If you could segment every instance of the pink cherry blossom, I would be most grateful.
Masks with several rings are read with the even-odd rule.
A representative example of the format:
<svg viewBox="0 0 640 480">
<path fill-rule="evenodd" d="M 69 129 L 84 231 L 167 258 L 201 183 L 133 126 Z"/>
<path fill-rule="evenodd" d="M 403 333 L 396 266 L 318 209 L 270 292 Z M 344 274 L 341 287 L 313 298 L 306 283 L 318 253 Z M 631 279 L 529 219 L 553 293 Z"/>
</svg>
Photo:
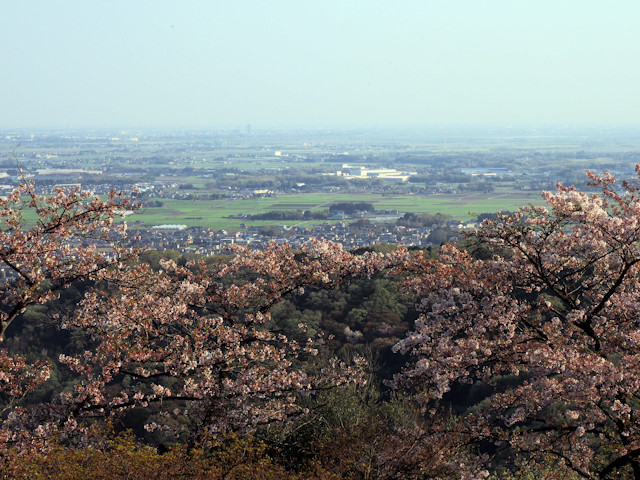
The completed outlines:
<svg viewBox="0 0 640 480">
<path fill-rule="evenodd" d="M 425 405 L 437 405 L 455 383 L 484 382 L 494 388 L 492 394 L 468 415 L 469 441 L 493 441 L 527 455 L 555 455 L 583 478 L 603 478 L 617 470 L 640 477 L 640 419 L 637 414 L 640 397 L 640 206 L 638 179 L 616 186 L 613 176 L 589 174 L 590 186 L 599 188 L 599 193 L 586 193 L 559 184 L 555 192 L 543 192 L 548 208 L 527 206 L 515 214 L 499 216 L 497 220 L 486 221 L 473 237 L 493 249 L 496 254 L 491 260 L 474 260 L 469 254 L 452 246 L 444 246 L 438 261 L 417 254 L 400 269 L 409 277 L 404 287 L 418 296 L 421 315 L 412 332 L 395 346 L 395 350 L 420 358 L 393 381 L 396 387 L 416 386 Z M 506 376 L 513 381 L 497 383 Z"/>
</svg>

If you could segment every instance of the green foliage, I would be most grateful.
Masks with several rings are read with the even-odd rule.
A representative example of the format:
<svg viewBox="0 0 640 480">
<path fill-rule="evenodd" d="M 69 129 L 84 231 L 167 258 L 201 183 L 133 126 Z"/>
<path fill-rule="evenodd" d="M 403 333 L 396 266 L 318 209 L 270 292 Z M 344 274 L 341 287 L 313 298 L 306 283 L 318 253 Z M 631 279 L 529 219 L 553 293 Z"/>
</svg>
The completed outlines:
<svg viewBox="0 0 640 480">
<path fill-rule="evenodd" d="M 165 250 L 161 251 L 155 250 L 144 250 L 140 255 L 138 260 L 142 263 L 148 263 L 155 272 L 161 269 L 160 262 L 164 260 L 172 260 L 178 263 L 182 257 L 182 255 L 180 252 L 173 250 Z"/>
<path fill-rule="evenodd" d="M 282 235 L 282 229 L 276 226 L 265 226 L 260 229 L 260 235 L 268 237 L 278 237 L 281 233 Z"/>
<path fill-rule="evenodd" d="M 4 457 L 0 471 L 0 478 L 8 480 L 38 480 L 42 479 L 71 480 L 113 480 L 122 479 L 151 480 L 199 479 L 218 480 L 244 480 L 248 479 L 265 480 L 338 480 L 339 478 L 314 463 L 305 466 L 305 470 L 298 472 L 287 471 L 284 466 L 277 464 L 267 453 L 267 445 L 251 437 L 230 437 L 222 442 L 187 449 L 184 445 L 167 449 L 163 447 L 157 449 L 137 442 L 131 434 L 122 434 L 106 442 L 100 447 L 66 447 L 58 444 L 45 452 L 40 452 L 30 456 L 22 456 L 17 450 Z"/>
<path fill-rule="evenodd" d="M 378 253 L 382 253 L 386 254 L 397 250 L 398 246 L 397 244 L 377 244 L 365 247 L 360 247 L 354 250 L 353 253 L 358 254 L 362 254 L 368 252 Z"/>
<path fill-rule="evenodd" d="M 267 444 L 276 445 L 282 461 L 291 468 L 304 469 L 306 465 L 316 463 L 341 479 L 356 480 L 376 479 L 380 480 L 438 478 L 457 478 L 456 474 L 442 459 L 442 453 L 447 450 L 446 441 L 427 442 L 425 418 L 410 398 L 404 397 L 385 398 L 372 382 L 368 382 L 364 388 L 350 388 L 331 390 L 309 401 L 310 414 L 287 429 L 273 428 L 261 433 Z M 461 454 L 463 450 L 459 448 L 457 452 L 449 454 L 448 461 Z"/>
<path fill-rule="evenodd" d="M 398 219 L 396 223 L 397 225 L 416 228 L 417 227 L 430 227 L 436 225 L 443 225 L 452 220 L 453 220 L 452 215 L 438 213 L 434 214 L 428 213 L 414 213 L 408 212 Z"/>
<path fill-rule="evenodd" d="M 371 212 L 375 211 L 375 207 L 372 203 L 364 202 L 338 202 L 330 205 L 330 211 L 333 212 L 341 211 L 347 214 L 353 214 L 359 212 Z"/>
<path fill-rule="evenodd" d="M 308 210 L 294 210 L 296 211 L 288 210 L 275 210 L 247 216 L 249 220 L 273 220 L 282 221 L 323 220 L 328 217 L 328 211 L 326 210 L 315 212 Z"/>
<path fill-rule="evenodd" d="M 406 359 L 391 352 L 391 348 L 410 328 L 413 319 L 417 316 L 412 299 L 397 290 L 396 282 L 380 274 L 370 278 L 353 279 L 349 284 L 332 290 L 310 290 L 299 296 L 292 296 L 272 310 L 272 320 L 268 327 L 280 331 L 302 343 L 308 338 L 313 338 L 322 331 L 327 345 L 332 351 L 345 355 L 355 352 L 363 354 L 372 353 L 380 363 L 376 381 L 380 382 L 398 372 L 400 366 Z M 298 326 L 301 322 L 307 325 L 307 331 L 303 333 Z"/>
<path fill-rule="evenodd" d="M 427 241 L 434 245 L 441 245 L 452 241 L 458 240 L 462 237 L 461 233 L 448 228 L 439 227 L 432 230 L 427 237 Z"/>
</svg>

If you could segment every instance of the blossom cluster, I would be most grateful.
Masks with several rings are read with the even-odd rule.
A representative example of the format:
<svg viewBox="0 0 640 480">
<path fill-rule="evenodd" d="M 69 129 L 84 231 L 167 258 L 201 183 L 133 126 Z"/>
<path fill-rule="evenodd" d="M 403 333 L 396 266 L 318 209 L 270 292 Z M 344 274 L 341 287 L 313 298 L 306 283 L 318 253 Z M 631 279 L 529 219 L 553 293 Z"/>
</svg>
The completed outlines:
<svg viewBox="0 0 640 480">
<path fill-rule="evenodd" d="M 357 358 L 350 364 L 331 359 L 314 375 L 301 366 L 299 359 L 319 352 L 313 338 L 302 345 L 267 328 L 270 308 L 289 294 L 294 294 L 304 288 L 325 288 L 334 286 L 357 275 L 368 275 L 404 258 L 404 250 L 390 256 L 374 254 L 354 255 L 337 244 L 316 241 L 296 252 L 288 245 L 271 244 L 264 252 L 238 248 L 227 261 L 208 264 L 203 261 L 185 266 L 163 261 L 161 271 L 153 271 L 149 265 L 141 264 L 102 272 L 100 284 L 87 295 L 75 315 L 67 321 L 66 328 L 77 328 L 89 333 L 96 343 L 95 349 L 74 357 L 62 357 L 61 361 L 80 375 L 74 391 L 64 394 L 61 401 L 75 418 L 117 415 L 127 408 L 155 404 L 168 406 L 148 424 L 146 428 L 189 438 L 250 430 L 260 425 L 301 413 L 299 397 L 319 390 L 362 381 L 362 360 Z"/>
<path fill-rule="evenodd" d="M 421 315 L 412 332 L 395 346 L 396 351 L 415 355 L 420 359 L 395 379 L 396 387 L 417 387 L 425 404 L 436 404 L 456 383 L 485 383 L 493 393 L 468 416 L 470 442 L 488 440 L 528 455 L 552 454 L 583 478 L 602 478 L 625 467 L 639 474 L 640 433 L 638 411 L 640 388 L 640 207 L 638 183 L 625 182 L 620 188 L 608 173 L 601 176 L 589 174 L 591 185 L 600 188 L 599 194 L 587 194 L 559 184 L 556 191 L 542 193 L 549 207 L 525 207 L 515 214 L 499 216 L 497 220 L 486 221 L 473 237 L 497 253 L 491 259 L 479 260 L 453 246 L 445 246 L 436 261 L 417 254 L 402 269 L 409 277 L 404 287 L 418 296 Z"/>
</svg>

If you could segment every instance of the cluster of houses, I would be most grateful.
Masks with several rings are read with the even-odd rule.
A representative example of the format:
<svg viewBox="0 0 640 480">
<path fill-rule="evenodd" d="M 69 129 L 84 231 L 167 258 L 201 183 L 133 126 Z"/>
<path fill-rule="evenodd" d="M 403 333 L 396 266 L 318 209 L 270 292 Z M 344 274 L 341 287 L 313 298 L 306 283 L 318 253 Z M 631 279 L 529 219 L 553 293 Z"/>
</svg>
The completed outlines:
<svg viewBox="0 0 640 480">
<path fill-rule="evenodd" d="M 295 227 L 278 227 L 279 235 L 263 235 L 259 227 L 248 227 L 246 232 L 234 232 L 181 225 L 159 225 L 143 231 L 138 231 L 141 246 L 158 250 L 171 249 L 186 253 L 193 253 L 201 255 L 213 255 L 225 253 L 230 245 L 248 246 L 254 249 L 263 249 L 271 242 L 282 243 L 286 242 L 296 248 L 310 242 L 312 238 L 336 242 L 349 249 L 380 244 L 398 244 L 408 246 L 427 247 L 433 244 L 429 237 L 433 228 L 412 228 L 381 224 L 373 228 L 363 228 L 344 222 L 326 223 L 311 228 Z M 470 222 L 452 225 L 453 229 L 473 228 L 476 224 Z"/>
</svg>

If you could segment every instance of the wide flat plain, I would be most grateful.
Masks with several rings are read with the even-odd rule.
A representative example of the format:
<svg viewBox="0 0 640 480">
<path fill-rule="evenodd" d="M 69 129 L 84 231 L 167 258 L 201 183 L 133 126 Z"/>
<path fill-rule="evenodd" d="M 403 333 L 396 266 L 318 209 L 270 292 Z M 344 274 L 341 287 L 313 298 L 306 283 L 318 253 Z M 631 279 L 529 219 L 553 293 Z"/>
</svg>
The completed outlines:
<svg viewBox="0 0 640 480">
<path fill-rule="evenodd" d="M 448 214 L 461 221 L 472 219 L 479 213 L 516 210 L 518 206 L 530 203 L 537 204 L 543 203 L 539 193 L 509 190 L 486 193 L 479 193 L 416 195 L 388 195 L 369 193 L 337 194 L 333 193 L 280 194 L 271 197 L 244 199 L 196 200 L 162 199 L 164 207 L 145 208 L 127 221 L 135 228 L 166 224 L 184 224 L 188 226 L 196 226 L 237 230 L 241 228 L 241 224 L 252 225 L 265 225 L 283 223 L 282 221 L 252 221 L 245 219 L 228 218 L 233 215 L 249 215 L 277 210 L 282 211 L 309 210 L 316 211 L 328 209 L 331 204 L 337 202 L 368 202 L 373 204 L 377 210 L 397 210 L 399 214 L 410 212 L 419 213 L 423 212 Z"/>
</svg>

